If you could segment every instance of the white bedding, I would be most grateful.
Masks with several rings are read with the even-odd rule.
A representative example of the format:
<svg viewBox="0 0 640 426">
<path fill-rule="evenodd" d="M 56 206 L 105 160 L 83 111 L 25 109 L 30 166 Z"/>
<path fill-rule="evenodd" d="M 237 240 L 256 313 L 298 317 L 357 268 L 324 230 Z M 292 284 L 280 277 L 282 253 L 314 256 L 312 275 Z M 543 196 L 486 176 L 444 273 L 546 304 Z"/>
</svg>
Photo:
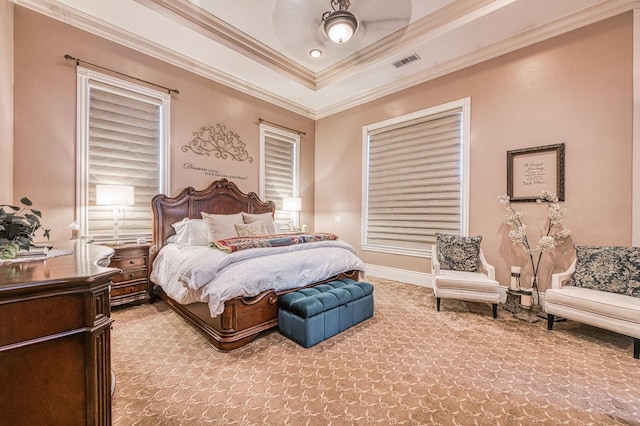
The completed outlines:
<svg viewBox="0 0 640 426">
<path fill-rule="evenodd" d="M 298 287 L 324 280 L 345 271 L 354 270 L 364 271 L 364 263 L 358 257 L 354 248 L 343 240 L 330 240 L 279 247 L 261 248 L 242 250 L 232 253 L 226 253 L 210 247 L 169 244 L 162 248 L 154 260 L 151 280 L 162 288 L 167 295 L 181 304 L 200 302 L 207 302 L 213 317 L 224 311 L 224 301 L 241 296 L 254 296 L 266 290 L 274 289 L 280 291 Z"/>
</svg>

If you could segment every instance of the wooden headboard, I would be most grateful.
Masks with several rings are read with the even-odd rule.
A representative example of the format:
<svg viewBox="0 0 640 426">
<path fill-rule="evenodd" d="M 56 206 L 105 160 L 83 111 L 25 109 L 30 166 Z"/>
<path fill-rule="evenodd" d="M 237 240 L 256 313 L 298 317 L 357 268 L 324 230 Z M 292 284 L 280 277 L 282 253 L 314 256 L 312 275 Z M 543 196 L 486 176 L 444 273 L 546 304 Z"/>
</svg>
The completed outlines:
<svg viewBox="0 0 640 426">
<path fill-rule="evenodd" d="M 161 194 L 155 196 L 152 200 L 153 229 L 152 240 L 156 253 L 165 245 L 168 237 L 175 234 L 175 229 L 170 225 L 187 217 L 193 219 L 202 219 L 201 212 L 216 214 L 232 214 L 243 212 L 256 214 L 270 212 L 274 215 L 275 211 L 275 204 L 271 201 L 262 202 L 253 191 L 246 194 L 239 190 L 235 184 L 225 179 L 212 182 L 206 189 L 198 191 L 191 187 L 184 189 L 176 197 L 171 197 Z"/>
</svg>

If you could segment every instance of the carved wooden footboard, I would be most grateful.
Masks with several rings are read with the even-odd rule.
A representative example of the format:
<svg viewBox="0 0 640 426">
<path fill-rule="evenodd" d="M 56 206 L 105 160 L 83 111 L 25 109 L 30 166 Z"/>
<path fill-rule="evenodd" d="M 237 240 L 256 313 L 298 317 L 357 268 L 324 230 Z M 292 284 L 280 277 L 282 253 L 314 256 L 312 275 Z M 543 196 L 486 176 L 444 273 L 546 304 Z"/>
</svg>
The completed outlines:
<svg viewBox="0 0 640 426">
<path fill-rule="evenodd" d="M 295 289 L 277 293 L 272 290 L 264 292 L 252 298 L 235 298 L 225 302 L 224 312 L 212 318 L 210 314 L 208 305 L 204 303 L 194 303 L 186 305 L 181 305 L 169 297 L 158 287 L 157 291 L 160 296 L 170 307 L 192 323 L 209 337 L 210 342 L 217 350 L 226 351 L 238 348 L 250 342 L 261 333 L 277 327 L 277 309 L 279 296 Z M 358 280 L 359 271 L 350 271 L 327 280 L 304 287 L 309 287 L 340 278 L 350 278 Z"/>
<path fill-rule="evenodd" d="M 156 286 L 156 293 L 174 310 L 206 334 L 215 348 L 224 351 L 232 350 L 247 344 L 262 332 L 272 329 L 277 326 L 277 304 L 278 296 L 287 292 L 267 291 L 250 298 L 236 298 L 226 301 L 223 313 L 212 318 L 207 303 L 196 303 L 181 305 L 166 295 L 160 288 Z M 200 220 L 202 211 L 215 214 L 232 214 L 242 212 L 257 214 L 276 211 L 272 201 L 262 202 L 253 191 L 247 194 L 240 191 L 234 183 L 223 179 L 214 182 L 206 189 L 200 191 L 188 187 L 175 197 L 160 195 L 155 196 L 152 201 L 153 223 L 153 248 L 150 252 L 152 257 L 165 245 L 168 238 L 176 232 L 170 225 L 187 217 Z M 348 271 L 323 282 L 342 277 L 358 279 L 359 271 Z M 320 284 L 315 283 L 308 286 Z"/>
<path fill-rule="evenodd" d="M 204 303 L 194 303 L 186 305 L 182 305 L 176 302 L 159 289 L 159 293 L 162 299 L 175 311 L 191 322 L 208 336 L 211 344 L 218 350 L 227 351 L 235 349 L 248 343 L 262 332 L 277 326 L 277 294 L 272 290 L 248 300 L 238 298 L 225 302 L 224 313 L 212 318 L 210 314 L 208 305 Z"/>
</svg>

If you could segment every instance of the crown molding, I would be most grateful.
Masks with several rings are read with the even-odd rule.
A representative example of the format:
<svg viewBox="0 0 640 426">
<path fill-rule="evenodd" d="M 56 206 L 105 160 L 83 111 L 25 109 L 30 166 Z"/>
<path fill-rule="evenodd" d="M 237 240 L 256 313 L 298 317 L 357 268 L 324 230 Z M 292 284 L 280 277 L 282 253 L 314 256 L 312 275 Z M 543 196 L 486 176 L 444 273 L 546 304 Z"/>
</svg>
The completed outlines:
<svg viewBox="0 0 640 426">
<path fill-rule="evenodd" d="M 409 50 L 415 45 L 438 37 L 447 32 L 460 27 L 500 8 L 515 0 L 458 0 L 428 15 L 398 31 L 363 49 L 326 69 L 319 72 L 316 79 L 316 85 L 318 89 L 326 87 L 338 81 L 360 72 L 367 67 L 387 57 L 390 50 L 397 51 Z"/>
<path fill-rule="evenodd" d="M 207 37 L 271 69 L 281 73 L 308 88 L 316 91 L 316 78 L 315 73 L 269 47 L 187 0 L 134 0 L 134 1 L 181 23 Z"/>
<path fill-rule="evenodd" d="M 398 83 L 389 84 L 360 94 L 360 95 L 330 106 L 316 110 L 316 119 L 320 119 L 406 89 L 500 56 L 557 36 L 640 7 L 640 0 L 608 0 L 583 10 L 521 33 L 509 38 L 431 68 L 423 73 L 419 73 Z"/>
<path fill-rule="evenodd" d="M 318 90 L 359 72 L 387 55 L 390 49 L 396 50 L 408 48 L 417 42 L 434 38 L 452 29 L 463 25 L 500 8 L 515 0 L 458 0 L 444 7 L 401 30 L 384 38 L 320 72 L 315 73 L 234 27 L 187 0 L 133 0 L 136 2 L 186 25 L 190 28 L 274 70 L 296 81 L 313 90 Z"/>
<path fill-rule="evenodd" d="M 463 56 L 439 65 L 402 82 L 385 85 L 331 105 L 314 110 L 277 95 L 253 84 L 221 71 L 143 38 L 97 19 L 53 0 L 10 0 L 15 4 L 19 5 L 153 57 L 239 91 L 306 117 L 315 120 L 346 110 L 479 63 L 593 23 L 640 7 L 640 0 L 607 0 L 583 10 L 501 41 Z M 421 26 L 427 27 L 428 23 L 421 23 L 414 31 L 422 31 Z"/>
<path fill-rule="evenodd" d="M 36 12 L 68 24 L 93 34 L 191 72 L 221 84 L 311 119 L 315 119 L 315 114 L 313 110 L 282 97 L 276 95 L 271 92 L 226 73 L 167 48 L 90 16 L 77 10 L 50 0 L 11 0 L 14 4 L 25 7 Z"/>
</svg>

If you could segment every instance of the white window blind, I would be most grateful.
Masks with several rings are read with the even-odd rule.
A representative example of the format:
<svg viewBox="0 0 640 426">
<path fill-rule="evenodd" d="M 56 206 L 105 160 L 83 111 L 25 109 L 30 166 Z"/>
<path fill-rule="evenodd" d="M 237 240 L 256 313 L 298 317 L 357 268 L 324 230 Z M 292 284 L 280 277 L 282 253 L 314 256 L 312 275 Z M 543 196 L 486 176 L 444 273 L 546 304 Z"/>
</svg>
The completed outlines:
<svg viewBox="0 0 640 426">
<path fill-rule="evenodd" d="M 107 239 L 113 236 L 114 206 L 96 205 L 96 185 L 126 185 L 134 187 L 134 204 L 121 208 L 118 221 L 119 236 L 122 240 L 151 235 L 152 226 L 150 203 L 152 197 L 159 193 L 166 193 L 166 145 L 165 141 L 168 115 L 168 95 L 105 76 L 108 82 L 92 73 L 83 79 L 83 110 L 81 114 L 82 130 L 81 146 L 80 189 L 83 201 L 79 202 L 82 233 L 96 239 Z"/>
<path fill-rule="evenodd" d="M 261 199 L 274 201 L 276 207 L 275 222 L 287 225 L 292 219 L 292 213 L 283 210 L 283 198 L 299 196 L 298 190 L 299 174 L 298 170 L 299 154 L 298 150 L 299 140 L 299 134 L 284 131 L 261 124 L 262 153 L 261 157 L 262 171 Z"/>
<path fill-rule="evenodd" d="M 442 111 L 415 114 L 382 126 L 373 126 L 366 131 L 367 144 L 366 149 L 367 170 L 365 203 L 366 207 L 363 249 L 421 256 L 427 256 L 437 232 L 460 234 L 466 231 L 464 190 L 465 182 L 463 160 L 463 107 L 456 107 Z"/>
</svg>

